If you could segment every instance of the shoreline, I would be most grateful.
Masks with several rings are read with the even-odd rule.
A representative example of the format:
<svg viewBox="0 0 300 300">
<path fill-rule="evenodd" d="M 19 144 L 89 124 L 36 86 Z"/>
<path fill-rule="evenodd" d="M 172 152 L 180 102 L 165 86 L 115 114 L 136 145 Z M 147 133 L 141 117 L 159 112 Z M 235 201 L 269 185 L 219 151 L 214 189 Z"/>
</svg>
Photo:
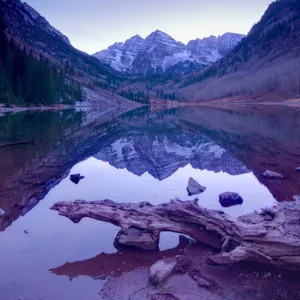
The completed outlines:
<svg viewBox="0 0 300 300">
<path fill-rule="evenodd" d="M 26 107 L 22 107 L 18 106 L 9 108 L 7 107 L 1 106 L 1 103 L 0 106 L 0 114 L 11 113 L 15 113 L 27 111 L 37 111 L 56 110 L 66 110 L 75 108 L 74 106 L 70 105 L 61 104 L 52 106 L 38 106 Z"/>
<path fill-rule="evenodd" d="M 137 105 L 136 108 L 145 106 L 152 110 L 167 109 L 183 107 L 193 107 L 200 106 L 224 109 L 224 108 L 236 106 L 255 106 L 259 105 L 268 106 L 286 106 L 294 108 L 300 108 L 300 99 L 292 99 L 281 101 L 275 101 L 271 102 L 267 101 L 250 102 L 243 97 L 236 99 L 236 96 L 231 98 L 224 98 L 209 100 L 198 102 L 187 102 L 169 103 L 145 104 Z M 0 103 L 0 117 L 7 113 L 15 113 L 29 111 L 39 111 L 58 110 L 62 110 L 77 109 L 76 105 L 69 105 L 61 104 L 50 106 L 40 106 L 24 107 L 18 106 L 9 108 L 4 106 Z"/>
<path fill-rule="evenodd" d="M 252 97 L 239 97 L 235 96 L 235 97 L 226 98 L 222 98 L 218 99 L 208 100 L 200 102 L 201 106 L 217 108 L 221 108 L 223 109 L 227 107 L 238 106 L 256 106 L 260 105 L 267 106 L 285 106 L 293 108 L 300 108 L 300 99 L 290 98 L 292 99 L 282 100 L 271 101 L 268 99 L 272 99 L 272 97 L 262 98 L 257 99 L 259 100 L 255 100 L 255 97 L 251 98 Z"/>
</svg>

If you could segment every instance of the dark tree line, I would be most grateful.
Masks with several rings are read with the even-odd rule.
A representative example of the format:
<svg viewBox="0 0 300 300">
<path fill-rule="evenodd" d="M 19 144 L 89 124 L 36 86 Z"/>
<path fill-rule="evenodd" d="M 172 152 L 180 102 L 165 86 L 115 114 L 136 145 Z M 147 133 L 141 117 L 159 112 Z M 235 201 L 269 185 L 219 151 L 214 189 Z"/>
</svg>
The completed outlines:
<svg viewBox="0 0 300 300">
<path fill-rule="evenodd" d="M 160 90 L 156 90 L 156 92 L 155 97 L 161 99 L 167 100 L 178 101 L 179 99 L 179 97 L 175 94 L 177 93 L 164 93 L 162 89 Z"/>
<path fill-rule="evenodd" d="M 139 102 L 145 104 L 149 104 L 150 97 L 149 96 L 149 92 L 145 93 L 144 91 L 137 90 L 139 91 L 133 91 L 133 90 L 129 88 L 127 91 L 124 90 L 119 93 L 119 95 L 133 101 Z"/>
<path fill-rule="evenodd" d="M 8 39 L 5 33 L 5 25 L 2 17 L 0 14 L 0 103 L 22 105 L 51 105 L 60 103 L 67 104 L 74 104 L 75 100 L 82 100 L 83 94 L 80 85 L 71 79 L 72 72 L 69 67 L 58 68 L 43 57 L 35 55 L 30 51 L 19 45 L 11 39 Z"/>
</svg>

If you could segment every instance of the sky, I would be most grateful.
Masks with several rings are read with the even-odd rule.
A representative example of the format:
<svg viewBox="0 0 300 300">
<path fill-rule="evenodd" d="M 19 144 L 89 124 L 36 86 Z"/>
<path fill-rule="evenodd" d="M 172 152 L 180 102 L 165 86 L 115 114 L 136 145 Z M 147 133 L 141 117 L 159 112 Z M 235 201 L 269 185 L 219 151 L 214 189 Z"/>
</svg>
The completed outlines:
<svg viewBox="0 0 300 300">
<path fill-rule="evenodd" d="M 26 0 L 26 2 L 34 8 L 54 26 L 69 38 L 74 47 L 91 54 L 106 48 L 116 42 L 123 42 L 127 39 L 137 34 L 144 38 L 152 32 L 158 29 L 170 35 L 176 40 L 186 43 L 192 39 L 201 38 L 213 35 L 220 35 L 226 32 L 233 32 L 247 34 L 254 23 L 258 22 L 272 0 L 123 0 Z"/>
</svg>

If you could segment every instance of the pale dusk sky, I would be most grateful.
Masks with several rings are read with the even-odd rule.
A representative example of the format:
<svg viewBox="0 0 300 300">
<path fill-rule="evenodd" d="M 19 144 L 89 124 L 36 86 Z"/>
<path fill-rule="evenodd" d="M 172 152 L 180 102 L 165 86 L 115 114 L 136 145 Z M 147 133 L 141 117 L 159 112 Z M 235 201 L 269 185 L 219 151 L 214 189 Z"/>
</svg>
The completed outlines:
<svg viewBox="0 0 300 300">
<path fill-rule="evenodd" d="M 247 34 L 254 23 L 258 22 L 264 12 L 272 1 L 268 0 L 165 0 L 41 0 L 27 0 L 26 2 L 34 8 L 56 28 L 68 37 L 73 45 L 77 48 L 91 54 L 106 48 L 116 42 L 123 42 L 127 39 L 137 34 L 144 38 L 157 29 L 165 32 L 178 41 L 185 43 L 192 39 L 201 38 L 212 35 L 220 35 L 226 32 L 233 32 Z"/>
</svg>

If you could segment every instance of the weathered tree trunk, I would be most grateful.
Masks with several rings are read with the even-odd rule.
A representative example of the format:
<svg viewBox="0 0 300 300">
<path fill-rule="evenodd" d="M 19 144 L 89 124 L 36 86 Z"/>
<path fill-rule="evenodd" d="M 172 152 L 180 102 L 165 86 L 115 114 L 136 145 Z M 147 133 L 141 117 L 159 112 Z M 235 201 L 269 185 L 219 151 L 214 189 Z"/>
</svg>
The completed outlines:
<svg viewBox="0 0 300 300">
<path fill-rule="evenodd" d="M 185 234 L 209 246 L 219 249 L 221 253 L 210 258 L 210 262 L 216 264 L 229 264 L 244 261 L 252 261 L 282 267 L 288 269 L 300 270 L 300 229 L 299 225 L 300 209 L 296 203 L 280 204 L 276 207 L 264 210 L 260 213 L 254 213 L 237 219 L 221 212 L 202 208 L 194 201 L 185 201 L 171 200 L 170 204 L 163 204 L 155 206 L 145 202 L 138 204 L 130 204 L 118 203 L 108 200 L 90 202 L 79 200 L 73 202 L 59 202 L 51 208 L 58 211 L 60 215 L 67 217 L 76 223 L 85 217 L 111 223 L 121 227 L 124 232 L 130 228 L 135 228 L 149 231 L 156 235 L 163 231 L 175 232 Z"/>
</svg>

